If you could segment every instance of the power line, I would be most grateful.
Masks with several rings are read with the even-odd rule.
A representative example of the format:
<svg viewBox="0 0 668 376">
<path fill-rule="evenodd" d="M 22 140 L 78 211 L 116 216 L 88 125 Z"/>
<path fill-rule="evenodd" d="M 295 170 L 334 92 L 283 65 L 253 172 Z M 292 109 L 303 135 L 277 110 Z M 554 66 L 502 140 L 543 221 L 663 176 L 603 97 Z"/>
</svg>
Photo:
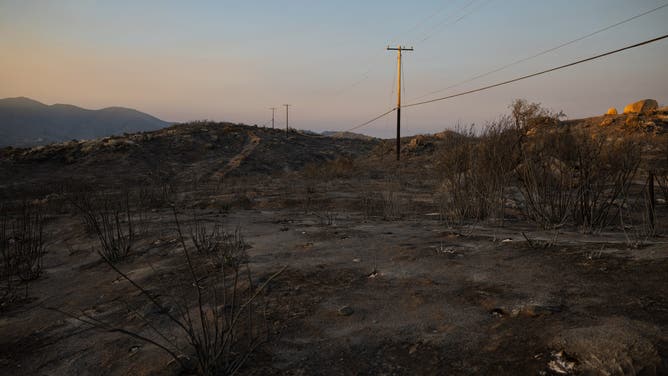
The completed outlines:
<svg viewBox="0 0 668 376">
<path fill-rule="evenodd" d="M 415 98 L 415 100 L 430 96 L 478 79 L 488 76 L 516 65 L 541 56 L 580 41 L 629 22 L 662 9 L 668 6 L 668 2 L 658 7 L 636 15 L 613 24 L 597 30 L 585 35 L 537 53 L 533 55 L 523 58 L 487 72 L 474 76 L 442 89 L 437 90 Z"/>
<path fill-rule="evenodd" d="M 393 95 L 396 93 L 394 92 L 396 81 L 396 75 L 392 75 L 393 79 L 392 78 L 392 83 L 389 96 L 389 102 L 392 103 L 393 97 Z M 396 69 L 396 64 L 395 66 L 395 71 Z"/>
<path fill-rule="evenodd" d="M 567 64 L 545 70 L 506 81 L 467 91 L 447 96 L 420 102 L 413 103 L 402 106 L 404 107 L 411 107 L 431 103 L 465 95 L 493 88 L 526 79 L 569 67 L 579 64 L 597 59 L 617 53 L 645 45 L 668 38 L 668 34 L 658 37 L 608 52 L 583 59 Z"/>
<path fill-rule="evenodd" d="M 401 77 L 401 83 L 402 81 L 401 88 L 402 92 L 401 95 L 405 97 L 406 95 L 406 82 L 405 78 L 404 69 L 403 65 L 401 65 L 401 73 L 400 71 Z"/>
<path fill-rule="evenodd" d="M 456 24 L 465 18 L 469 16 L 482 7 L 491 1 L 489 0 L 478 4 L 479 6 L 460 16 L 451 22 L 445 23 L 454 17 L 449 17 L 445 19 L 441 22 L 434 26 L 428 34 L 414 44 L 420 44 L 431 38 L 435 35 L 437 31 L 440 27 L 449 26 Z M 464 6 L 457 10 L 457 12 L 464 10 L 476 2 L 478 0 L 472 0 Z"/>
<path fill-rule="evenodd" d="M 428 16 L 419 21 L 413 26 L 402 33 L 403 34 L 409 34 L 416 30 L 421 26 L 444 11 L 451 6 L 451 3 L 447 4 L 436 11 L 433 12 Z M 392 38 L 390 38 L 390 41 L 396 41 L 400 36 L 401 35 L 397 35 Z"/>
<path fill-rule="evenodd" d="M 470 6 L 478 0 L 469 0 L 464 6 L 460 7 L 447 17 L 431 27 L 423 37 L 423 38 L 419 40 L 416 44 L 424 41 L 430 38 L 435 32 L 439 27 L 443 26 L 444 23 L 446 23 L 452 19 L 460 12 L 464 10 Z"/>
<path fill-rule="evenodd" d="M 342 88 L 334 92 L 334 95 L 339 95 L 349 90 L 358 86 L 369 78 L 369 76 L 375 67 L 372 62 L 382 55 L 379 53 L 372 56 L 369 60 L 369 67 L 361 74 L 361 78 Z M 442 26 L 443 23 L 453 18 L 460 11 L 464 10 L 477 1 L 478 0 L 470 0 L 466 5 L 460 8 L 430 29 L 429 34 L 418 42 L 418 44 L 430 38 L 434 35 L 435 30 Z M 410 28 L 406 30 L 403 34 L 408 34 L 419 28 L 423 24 L 449 8 L 450 4 L 445 6 L 434 12 L 427 17 L 418 22 Z M 445 26 L 453 25 L 460 21 L 475 11 L 475 9 L 470 12 L 460 17 L 450 24 Z M 400 36 L 398 35 L 390 39 L 396 39 Z"/>
<path fill-rule="evenodd" d="M 611 51 L 567 64 L 552 68 L 539 72 L 523 76 L 510 80 L 472 90 L 459 93 L 444 97 L 403 105 L 402 108 L 412 107 L 435 102 L 453 98 L 470 94 L 501 86 L 548 73 L 607 56 L 627 50 L 642 46 L 668 38 L 668 34 L 662 36 Z M 345 131 L 338 132 L 340 133 L 349 132 L 363 127 L 391 113 L 397 109 L 395 107 L 365 122 L 355 126 Z"/>
<path fill-rule="evenodd" d="M 365 122 L 355 126 L 347 130 L 339 132 L 340 133 L 350 132 L 363 127 L 387 115 L 395 111 L 396 109 L 397 108 L 392 108 L 387 111 Z"/>
<path fill-rule="evenodd" d="M 392 108 L 370 120 L 355 126 L 344 131 L 340 131 L 333 134 L 332 136 L 340 135 L 346 132 L 350 132 L 363 127 L 379 119 L 380 119 L 393 112 L 397 108 Z M 390 90 L 390 101 L 392 101 L 392 97 L 395 92 L 394 92 L 397 76 L 393 74 L 393 79 L 392 84 Z M 398 59 L 396 63 L 398 65 Z"/>
</svg>

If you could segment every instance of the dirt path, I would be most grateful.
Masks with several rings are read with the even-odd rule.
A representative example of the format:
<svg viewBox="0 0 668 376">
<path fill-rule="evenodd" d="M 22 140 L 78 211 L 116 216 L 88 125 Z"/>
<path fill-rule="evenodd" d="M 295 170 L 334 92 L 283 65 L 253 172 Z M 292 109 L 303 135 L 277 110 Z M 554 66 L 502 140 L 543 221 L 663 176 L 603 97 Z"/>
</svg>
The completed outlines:
<svg viewBox="0 0 668 376">
<path fill-rule="evenodd" d="M 259 144 L 262 139 L 253 133 L 254 132 L 249 131 L 248 134 L 249 139 L 248 141 L 239 154 L 232 158 L 223 169 L 216 174 L 216 178 L 221 178 L 225 177 L 228 173 L 239 167 L 244 160 L 252 153 Z"/>
</svg>

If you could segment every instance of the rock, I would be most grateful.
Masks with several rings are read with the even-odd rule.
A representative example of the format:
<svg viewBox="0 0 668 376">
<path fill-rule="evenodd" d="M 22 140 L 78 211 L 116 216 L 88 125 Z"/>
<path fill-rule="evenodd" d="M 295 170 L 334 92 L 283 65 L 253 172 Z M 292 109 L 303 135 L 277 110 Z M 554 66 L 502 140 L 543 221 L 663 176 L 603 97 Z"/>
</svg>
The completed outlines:
<svg viewBox="0 0 668 376">
<path fill-rule="evenodd" d="M 338 311 L 338 315 L 343 316 L 349 316 L 353 314 L 354 312 L 354 310 L 349 306 L 342 306 Z"/>
<path fill-rule="evenodd" d="M 613 124 L 614 122 L 614 118 L 608 117 L 607 116 L 600 124 L 600 126 L 605 127 Z"/>
<path fill-rule="evenodd" d="M 558 352 L 553 352 L 552 355 L 553 359 L 548 364 L 548 368 L 554 373 L 567 375 L 573 373 L 576 363 L 570 359 L 562 350 Z"/>
<path fill-rule="evenodd" d="M 627 105 L 624 109 L 624 114 L 647 114 L 652 112 L 658 109 L 658 104 L 656 100 L 650 99 L 646 99 Z"/>
<path fill-rule="evenodd" d="M 640 119 L 638 115 L 633 113 L 632 113 L 630 114 L 629 114 L 625 122 L 626 125 L 631 127 L 636 126 L 638 126 L 640 122 Z"/>
<path fill-rule="evenodd" d="M 507 313 L 501 308 L 495 308 L 491 310 L 490 309 L 490 313 L 493 317 L 498 318 L 502 318 Z"/>
<path fill-rule="evenodd" d="M 616 108 L 615 107 L 611 107 L 607 110 L 606 115 L 618 115 L 618 112 Z"/>
<path fill-rule="evenodd" d="M 662 113 L 668 113 L 668 106 L 664 106 L 659 108 L 655 111 Z"/>
<path fill-rule="evenodd" d="M 420 151 L 424 150 L 431 149 L 434 147 L 433 142 L 432 142 L 425 136 L 421 135 L 418 135 L 413 138 L 410 141 L 407 147 L 408 150 L 413 151 Z"/>
</svg>

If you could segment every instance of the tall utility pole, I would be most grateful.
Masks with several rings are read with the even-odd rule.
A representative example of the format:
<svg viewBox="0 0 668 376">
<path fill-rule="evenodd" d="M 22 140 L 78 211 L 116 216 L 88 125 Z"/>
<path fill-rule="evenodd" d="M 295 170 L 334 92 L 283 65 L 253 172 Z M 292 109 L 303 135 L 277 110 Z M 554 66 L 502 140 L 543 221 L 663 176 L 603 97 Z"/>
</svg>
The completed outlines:
<svg viewBox="0 0 668 376">
<path fill-rule="evenodd" d="M 413 51 L 412 46 L 411 48 L 403 47 L 399 45 L 395 48 L 387 47 L 387 50 L 392 51 L 397 51 L 398 60 L 397 67 L 397 105 L 396 109 L 397 113 L 397 128 L 396 145 L 397 161 L 401 160 L 400 159 L 400 149 L 401 145 L 400 136 L 401 109 L 401 71 L 402 51 Z"/>
<path fill-rule="evenodd" d="M 275 115 L 274 117 L 275 113 L 276 107 L 271 107 L 270 110 L 272 110 L 272 129 L 274 129 L 274 121 Z"/>
<path fill-rule="evenodd" d="M 289 130 L 289 106 L 290 108 L 291 104 L 285 104 L 282 106 L 285 106 L 286 110 L 286 137 L 287 137 Z"/>
</svg>

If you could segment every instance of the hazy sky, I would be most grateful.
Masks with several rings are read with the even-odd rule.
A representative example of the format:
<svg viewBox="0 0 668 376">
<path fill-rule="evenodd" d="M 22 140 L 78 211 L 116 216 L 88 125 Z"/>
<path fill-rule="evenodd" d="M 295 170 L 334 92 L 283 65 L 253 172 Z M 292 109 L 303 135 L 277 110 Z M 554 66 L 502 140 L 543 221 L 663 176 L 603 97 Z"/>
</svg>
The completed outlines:
<svg viewBox="0 0 668 376">
<path fill-rule="evenodd" d="M 271 117 L 270 107 L 277 106 L 277 126 L 284 126 L 284 103 L 291 103 L 290 120 L 294 127 L 317 130 L 345 130 L 395 106 L 396 53 L 385 51 L 387 44 L 414 46 L 416 51 L 404 54 L 405 102 L 491 70 L 664 4 L 666 0 L 452 0 L 396 1 L 392 0 L 180 1 L 62 0 L 56 1 L 0 0 L 0 97 L 26 96 L 47 103 L 68 103 L 90 108 L 113 106 L 132 107 L 170 121 L 206 119 L 264 125 Z M 524 98 L 564 112 L 571 118 L 596 115 L 642 98 L 656 98 L 662 106 L 668 104 L 668 39 L 650 45 L 498 89 L 402 111 L 404 133 L 436 132 L 459 123 L 483 123 L 505 113 L 512 99 Z M 486 77 L 443 92 L 442 96 L 527 74 L 668 33 L 668 7 L 572 45 Z M 393 136 L 395 117 L 388 117 L 360 130 L 370 135 Z"/>
</svg>

